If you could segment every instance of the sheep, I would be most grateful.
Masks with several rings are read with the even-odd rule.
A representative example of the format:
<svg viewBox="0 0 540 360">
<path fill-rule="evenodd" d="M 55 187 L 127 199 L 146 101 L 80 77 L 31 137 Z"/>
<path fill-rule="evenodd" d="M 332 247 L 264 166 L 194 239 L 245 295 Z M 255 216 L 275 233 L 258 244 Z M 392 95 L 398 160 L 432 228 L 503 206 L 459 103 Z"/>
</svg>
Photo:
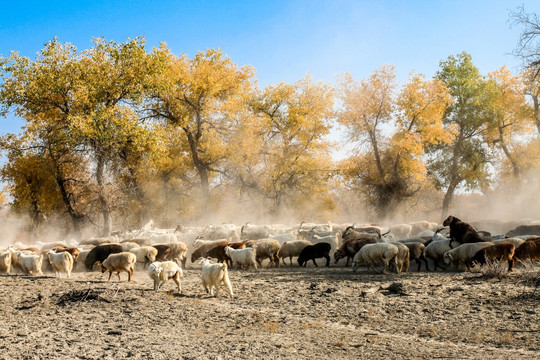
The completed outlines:
<svg viewBox="0 0 540 360">
<path fill-rule="evenodd" d="M 268 238 L 270 233 L 269 229 L 265 226 L 262 226 L 252 225 L 247 224 L 241 227 L 240 236 L 240 240 L 255 240 Z"/>
<path fill-rule="evenodd" d="M 141 263 L 142 263 L 144 268 L 152 263 L 156 261 L 158 254 L 158 250 L 152 246 L 141 246 L 143 247 L 133 248 L 132 249 L 128 251 L 136 255 L 136 262 Z"/>
<path fill-rule="evenodd" d="M 53 249 L 49 249 L 46 253 L 49 263 L 50 263 L 55 274 L 58 278 L 60 272 L 66 273 L 68 279 L 69 278 L 73 269 L 74 260 L 72 256 L 69 252 L 65 251 L 61 252 L 57 252 Z"/>
<path fill-rule="evenodd" d="M 407 272 L 409 268 L 410 264 L 409 253 L 409 247 L 404 244 L 397 242 L 392 242 L 390 243 L 398 247 L 398 254 L 396 257 L 396 262 L 395 260 L 396 268 L 396 273 Z"/>
<path fill-rule="evenodd" d="M 228 244 L 217 245 L 212 248 L 208 251 L 207 250 L 206 256 L 211 258 L 215 258 L 220 262 L 227 262 L 229 266 L 232 266 L 232 261 L 230 257 L 226 254 L 225 247 L 229 246 L 233 248 L 234 249 L 243 249 L 247 246 L 243 243 L 226 243 Z"/>
<path fill-rule="evenodd" d="M 122 246 L 118 244 L 102 244 L 104 245 L 99 245 L 94 248 L 90 251 L 86 257 L 85 262 L 85 266 L 87 270 L 91 270 L 94 264 L 98 261 L 102 263 L 110 254 L 118 253 L 122 252 Z"/>
<path fill-rule="evenodd" d="M 229 293 L 231 297 L 234 296 L 231 284 L 228 276 L 227 265 L 226 263 L 213 263 L 208 259 L 203 259 L 198 263 L 203 265 L 202 268 L 202 282 L 203 286 L 207 293 L 213 296 L 217 297 L 220 289 L 223 284 Z M 215 296 L 214 293 L 214 288 L 215 290 Z"/>
<path fill-rule="evenodd" d="M 51 249 L 58 253 L 61 252 L 69 252 L 72 257 L 74 261 L 75 262 L 78 258 L 80 254 L 80 249 L 79 249 L 75 247 L 55 247 Z"/>
<path fill-rule="evenodd" d="M 279 251 L 278 255 L 282 260 L 284 265 L 286 265 L 285 260 L 288 257 L 290 260 L 290 266 L 292 266 L 292 258 L 299 256 L 304 247 L 313 244 L 309 241 L 305 240 L 295 240 L 291 241 L 287 241 L 281 245 L 280 251 Z"/>
<path fill-rule="evenodd" d="M 449 216 L 443 221 L 443 226 L 450 226 L 450 237 L 456 241 L 462 244 L 467 243 L 486 242 L 490 241 L 481 237 L 473 227 L 467 223 L 453 216 Z"/>
<path fill-rule="evenodd" d="M 389 232 L 397 238 L 401 238 L 400 239 L 409 237 L 411 235 L 412 227 L 411 225 L 407 224 L 396 224 L 389 227 Z"/>
<path fill-rule="evenodd" d="M 355 239 L 366 238 L 370 238 L 377 239 L 379 235 L 377 234 L 381 233 L 376 231 L 370 232 L 360 232 L 356 230 L 351 226 L 345 229 L 341 236 L 343 243 L 349 240 Z"/>
<path fill-rule="evenodd" d="M 141 247 L 144 246 L 148 246 L 151 244 L 148 238 L 135 238 L 133 239 L 129 239 L 121 241 L 120 243 L 133 243 L 137 244 Z"/>
<path fill-rule="evenodd" d="M 446 252 L 444 255 L 444 263 L 449 264 L 452 262 L 457 263 L 458 269 L 460 265 L 465 265 L 468 271 L 470 271 L 471 260 L 477 252 L 485 248 L 490 246 L 494 246 L 494 244 L 490 242 L 480 242 L 476 243 L 466 243 Z"/>
<path fill-rule="evenodd" d="M 437 223 L 430 222 L 425 220 L 423 221 L 418 221 L 409 223 L 410 226 L 411 224 L 411 235 L 416 236 L 420 236 L 419 234 L 425 231 L 430 231 L 437 226 Z M 432 236 L 432 234 L 430 235 L 421 235 L 424 236 Z"/>
<path fill-rule="evenodd" d="M 93 239 L 88 239 L 80 241 L 79 244 L 80 245 L 92 245 L 97 247 L 98 246 L 111 243 L 111 240 L 104 238 L 91 238 Z"/>
<path fill-rule="evenodd" d="M 493 241 L 494 244 L 498 244 L 504 242 L 509 242 L 514 244 L 516 248 L 518 247 L 525 242 L 525 240 L 518 238 L 504 238 L 502 239 L 498 239 Z"/>
<path fill-rule="evenodd" d="M 181 287 L 180 278 L 183 277 L 183 273 L 182 269 L 176 262 L 172 261 L 166 261 L 162 262 L 155 262 L 151 263 L 148 270 L 148 274 L 150 278 L 154 281 L 154 291 L 158 291 L 160 287 L 162 287 L 165 282 L 171 279 L 175 282 L 178 288 L 178 292 L 181 293 Z"/>
<path fill-rule="evenodd" d="M 247 267 L 248 269 L 253 266 L 257 270 L 256 253 L 256 249 L 252 248 L 235 249 L 229 246 L 225 246 L 224 250 L 226 255 L 231 259 L 232 266 L 236 268 Z"/>
<path fill-rule="evenodd" d="M 424 251 L 424 257 L 427 259 L 431 259 L 434 263 L 434 267 L 433 271 L 436 271 L 437 267 L 438 267 L 442 270 L 446 269 L 439 265 L 439 263 L 444 261 L 444 254 L 448 251 L 460 244 L 450 239 L 445 240 L 439 240 L 433 241 L 426 245 Z M 430 270 L 428 266 L 426 261 L 426 267 L 429 272 Z"/>
<path fill-rule="evenodd" d="M 514 264 L 514 255 L 516 247 L 513 243 L 509 242 L 501 242 L 480 250 L 475 254 L 471 260 L 472 263 L 477 263 L 480 265 L 484 265 L 488 260 L 500 262 L 507 261 L 508 263 L 508 271 L 511 272 Z"/>
<path fill-rule="evenodd" d="M 169 253 L 170 255 L 171 249 L 168 245 L 159 244 L 155 244 L 157 245 L 150 245 L 153 247 L 158 250 L 158 254 L 156 256 L 156 260 L 159 261 L 163 261 L 167 260 Z"/>
<path fill-rule="evenodd" d="M 19 252 L 17 256 L 18 261 L 21 265 L 23 272 L 28 274 L 35 275 L 43 275 L 41 268 L 42 268 L 43 256 L 34 254 L 30 255 Z"/>
<path fill-rule="evenodd" d="M 507 232 L 506 236 L 513 237 L 523 235 L 540 235 L 540 225 L 521 225 Z"/>
<path fill-rule="evenodd" d="M 319 267 L 314 259 L 324 257 L 326 260 L 326 267 L 328 267 L 330 262 L 330 258 L 329 254 L 331 249 L 331 244 L 325 242 L 321 242 L 313 245 L 309 245 L 305 247 L 301 252 L 297 260 L 300 267 L 305 267 L 308 261 L 312 259 L 314 266 Z"/>
<path fill-rule="evenodd" d="M 12 258 L 12 252 L 10 251 L 2 251 L 4 252 L 0 252 L 0 270 L 5 272 L 9 275 L 11 270 Z"/>
<path fill-rule="evenodd" d="M 197 246 L 191 256 L 191 262 L 193 263 L 198 259 L 202 257 L 206 257 L 209 250 L 218 245 L 225 245 L 229 243 L 229 241 L 227 240 L 215 240 L 217 241 L 203 242 L 201 245 Z"/>
<path fill-rule="evenodd" d="M 135 269 L 134 268 L 137 259 L 136 255 L 130 252 L 120 252 L 111 254 L 103 261 L 101 265 L 101 269 L 102 273 L 109 270 L 109 276 L 108 281 L 110 281 L 113 272 L 116 271 L 118 276 L 119 281 L 121 281 L 120 272 L 124 271 L 128 273 L 128 282 L 132 281 L 132 277 Z"/>
<path fill-rule="evenodd" d="M 182 242 L 176 242 L 172 243 L 160 244 L 156 244 L 153 246 L 164 245 L 170 247 L 170 252 L 167 257 L 169 259 L 176 262 L 179 266 L 181 262 L 183 268 L 187 267 L 186 266 L 188 247 L 186 243 Z"/>
<path fill-rule="evenodd" d="M 79 255 L 77 258 L 77 260 L 74 259 L 74 270 L 78 271 L 82 271 L 86 269 L 85 264 L 86 257 L 87 257 L 91 250 L 92 249 L 87 249 L 89 250 L 81 250 Z"/>
<path fill-rule="evenodd" d="M 424 261 L 426 266 L 426 270 L 428 267 L 428 262 L 424 255 L 424 252 L 425 246 L 423 243 L 419 242 L 407 242 L 403 244 L 408 247 L 409 251 L 409 261 L 415 260 L 418 266 L 417 271 L 420 271 L 421 267 L 422 261 Z"/>
<path fill-rule="evenodd" d="M 279 263 L 280 263 L 278 255 L 280 249 L 280 245 L 278 241 L 273 239 L 262 239 L 253 246 L 255 248 L 256 254 L 256 260 L 259 266 L 262 267 L 262 261 L 268 258 L 270 261 L 269 267 L 273 263 L 275 267 L 279 267 Z"/>
<path fill-rule="evenodd" d="M 349 263 L 349 259 L 352 259 L 354 256 L 364 245 L 376 243 L 376 238 L 362 238 L 360 239 L 351 239 L 344 242 L 334 253 L 334 259 L 336 264 L 341 259 L 345 257 L 347 258 L 346 263 L 347 267 Z"/>
<path fill-rule="evenodd" d="M 380 273 L 386 274 L 392 262 L 397 270 L 398 267 L 396 261 L 396 257 L 399 253 L 399 249 L 396 245 L 389 243 L 376 243 L 374 244 L 368 244 L 362 247 L 354 257 L 352 264 L 353 272 L 356 272 L 359 266 L 364 264 L 369 266 L 373 271 L 377 271 L 373 266 L 379 264 L 384 264 L 384 268 Z"/>
<path fill-rule="evenodd" d="M 527 260 L 534 261 L 540 260 L 540 239 L 532 239 L 526 241 L 522 244 L 516 248 L 514 258 L 519 261 L 523 261 Z"/>
<path fill-rule="evenodd" d="M 122 246 L 122 250 L 123 252 L 127 252 L 131 250 L 132 249 L 136 248 L 140 248 L 140 245 L 134 242 L 121 242 L 120 245 Z"/>
<path fill-rule="evenodd" d="M 288 233 L 276 234 L 270 234 L 269 233 L 268 238 L 277 240 L 282 246 L 284 243 L 293 241 L 297 240 L 297 234 L 293 232 L 286 232 Z"/>
</svg>

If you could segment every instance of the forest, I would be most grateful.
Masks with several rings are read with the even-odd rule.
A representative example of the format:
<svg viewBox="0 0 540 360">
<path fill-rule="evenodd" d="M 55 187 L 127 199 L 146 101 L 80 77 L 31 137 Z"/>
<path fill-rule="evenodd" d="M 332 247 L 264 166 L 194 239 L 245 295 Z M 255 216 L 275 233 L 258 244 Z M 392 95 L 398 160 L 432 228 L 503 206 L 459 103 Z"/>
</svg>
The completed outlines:
<svg viewBox="0 0 540 360">
<path fill-rule="evenodd" d="M 479 212 L 484 206 L 506 210 L 503 216 L 535 216 L 534 195 L 540 187 L 537 174 L 540 167 L 540 47 L 536 46 L 540 28 L 537 16 L 520 10 L 510 16 L 523 30 L 514 54 L 523 59 L 523 70 L 516 74 L 504 65 L 495 71 L 482 75 L 470 54 L 462 52 L 440 60 L 438 70 L 431 78 L 413 71 L 405 84 L 397 83 L 394 65 L 382 65 L 360 80 L 347 73 L 337 75 L 335 85 L 315 81 L 309 74 L 294 83 L 281 83 L 259 87 L 254 67 L 237 65 L 222 49 L 208 49 L 191 56 L 172 53 L 165 43 L 148 50 L 144 36 L 119 43 L 96 37 L 91 48 L 81 50 L 54 37 L 32 60 L 15 52 L 0 58 L 0 115 L 24 118 L 25 125 L 19 134 L 3 134 L 0 145 L 5 160 L 0 170 L 0 176 L 5 185 L 1 197 L 4 210 L 25 219 L 26 231 L 34 232 L 45 226 L 54 226 L 76 235 L 88 229 L 105 236 L 116 230 L 140 227 L 152 219 L 162 227 L 213 222 L 270 222 L 291 219 L 325 221 L 351 218 L 369 222 L 397 219 L 415 220 L 428 218 L 438 221 L 461 205 L 480 218 L 495 213 Z M 529 211 L 518 213 L 508 202 L 509 197 Z"/>
</svg>

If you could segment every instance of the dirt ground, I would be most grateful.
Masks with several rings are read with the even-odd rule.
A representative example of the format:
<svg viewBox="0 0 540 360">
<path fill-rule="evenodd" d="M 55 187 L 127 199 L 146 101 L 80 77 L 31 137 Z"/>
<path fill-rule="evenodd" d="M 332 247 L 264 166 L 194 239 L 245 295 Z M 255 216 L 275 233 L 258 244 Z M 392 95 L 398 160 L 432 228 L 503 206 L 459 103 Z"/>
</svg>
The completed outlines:
<svg viewBox="0 0 540 360">
<path fill-rule="evenodd" d="M 518 271 L 507 280 L 486 280 L 477 273 L 440 273 L 414 272 L 398 275 L 379 275 L 365 270 L 353 273 L 349 267 L 312 268 L 286 267 L 246 271 L 228 270 L 235 296 L 230 299 L 223 291 L 217 298 L 209 297 L 202 288 L 199 268 L 185 269 L 182 293 L 178 294 L 173 282 L 168 282 L 160 292 L 151 291 L 152 283 L 144 271 L 137 271 L 133 282 L 119 281 L 114 276 L 110 283 L 99 273 L 73 273 L 70 279 L 59 279 L 52 276 L 35 277 L 18 275 L 0 276 L 0 308 L 4 317 L 0 322 L 0 358 L 5 359 L 224 359 L 315 359 L 319 358 L 342 359 L 378 358 L 399 359 L 436 359 L 441 358 L 464 359 L 540 359 L 540 289 L 532 296 L 532 288 L 523 283 Z M 370 292 L 380 286 L 385 287 L 399 281 L 403 287 L 402 295 L 383 290 Z"/>
</svg>

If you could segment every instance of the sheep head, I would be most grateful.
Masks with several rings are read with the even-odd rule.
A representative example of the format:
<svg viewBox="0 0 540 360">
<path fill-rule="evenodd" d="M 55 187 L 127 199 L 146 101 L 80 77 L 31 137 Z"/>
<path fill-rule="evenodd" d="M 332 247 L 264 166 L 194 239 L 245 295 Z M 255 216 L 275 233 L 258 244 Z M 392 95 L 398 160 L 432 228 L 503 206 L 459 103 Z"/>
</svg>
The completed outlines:
<svg viewBox="0 0 540 360">
<path fill-rule="evenodd" d="M 443 226 L 448 226 L 454 222 L 454 221 L 458 221 L 459 219 L 456 218 L 450 215 L 450 216 L 447 217 L 443 222 Z"/>
</svg>

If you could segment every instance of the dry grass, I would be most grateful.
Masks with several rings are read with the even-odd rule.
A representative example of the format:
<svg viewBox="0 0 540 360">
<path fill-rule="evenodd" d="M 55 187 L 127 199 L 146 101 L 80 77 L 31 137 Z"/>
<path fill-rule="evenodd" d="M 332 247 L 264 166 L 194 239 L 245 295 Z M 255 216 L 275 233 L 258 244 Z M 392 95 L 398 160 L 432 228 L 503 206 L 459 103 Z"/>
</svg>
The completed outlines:
<svg viewBox="0 0 540 360">
<path fill-rule="evenodd" d="M 505 278 L 509 277 L 508 266 L 508 262 L 506 261 L 502 262 L 494 260 L 487 258 L 486 263 L 482 266 L 476 263 L 474 267 L 475 271 L 480 272 L 485 279 L 493 279 L 495 278 L 501 280 Z"/>
</svg>

